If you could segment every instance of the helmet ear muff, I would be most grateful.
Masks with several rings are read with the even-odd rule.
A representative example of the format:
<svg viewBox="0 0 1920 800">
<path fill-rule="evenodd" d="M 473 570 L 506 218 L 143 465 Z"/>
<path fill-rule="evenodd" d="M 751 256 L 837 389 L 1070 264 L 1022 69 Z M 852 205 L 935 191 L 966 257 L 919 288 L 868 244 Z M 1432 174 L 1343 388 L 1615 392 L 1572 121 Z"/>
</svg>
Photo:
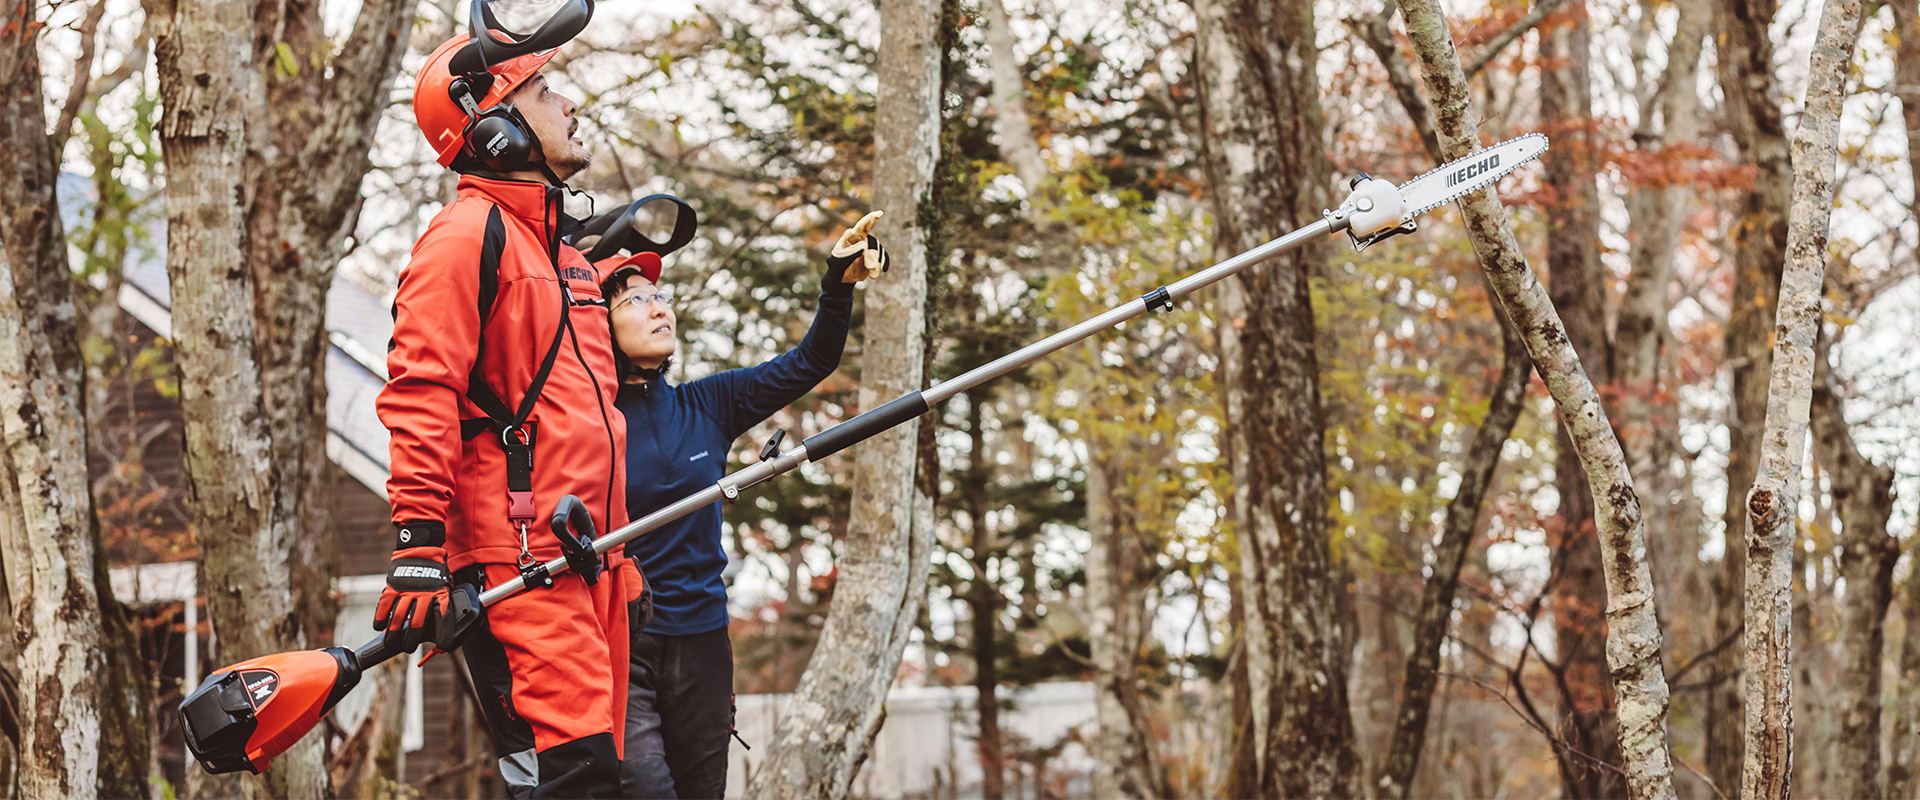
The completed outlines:
<svg viewBox="0 0 1920 800">
<path fill-rule="evenodd" d="M 448 89 L 451 99 L 468 114 L 469 120 L 462 133 L 462 150 L 494 172 L 511 172 L 528 167 L 538 142 L 523 117 L 510 105 L 504 104 L 483 110 L 479 109 L 476 94 L 484 94 L 491 86 L 494 76 L 484 72 L 477 75 L 456 77 Z"/>
<path fill-rule="evenodd" d="M 512 172 L 527 168 L 536 146 L 535 138 L 521 116 L 512 107 L 496 107 L 481 112 L 468 126 L 465 136 L 466 147 L 471 155 L 495 172 Z"/>
</svg>

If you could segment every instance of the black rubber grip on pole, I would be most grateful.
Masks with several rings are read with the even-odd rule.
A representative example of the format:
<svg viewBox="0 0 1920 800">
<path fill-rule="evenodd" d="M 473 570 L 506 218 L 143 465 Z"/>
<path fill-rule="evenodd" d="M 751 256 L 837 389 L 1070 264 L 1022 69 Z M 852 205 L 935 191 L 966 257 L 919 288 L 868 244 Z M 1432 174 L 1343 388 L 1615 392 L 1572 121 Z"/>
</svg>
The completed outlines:
<svg viewBox="0 0 1920 800">
<path fill-rule="evenodd" d="M 818 462 L 850 446 L 926 413 L 929 407 L 923 394 L 917 391 L 903 396 L 803 441 L 809 461 Z"/>
<path fill-rule="evenodd" d="M 380 663 L 403 652 L 391 646 L 385 636 L 378 636 L 355 650 L 354 655 L 358 668 L 363 671 L 367 670 Z"/>
</svg>

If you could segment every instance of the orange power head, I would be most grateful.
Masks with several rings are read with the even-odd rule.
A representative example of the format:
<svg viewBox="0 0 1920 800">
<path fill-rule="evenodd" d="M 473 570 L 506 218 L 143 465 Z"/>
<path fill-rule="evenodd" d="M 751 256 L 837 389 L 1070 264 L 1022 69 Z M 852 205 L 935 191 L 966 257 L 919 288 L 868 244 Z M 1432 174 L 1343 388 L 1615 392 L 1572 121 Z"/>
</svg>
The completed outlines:
<svg viewBox="0 0 1920 800">
<path fill-rule="evenodd" d="M 187 744 L 206 771 L 213 774 L 247 771 L 258 773 L 318 723 L 322 715 L 359 682 L 361 671 L 358 657 L 344 647 L 268 655 L 236 664 L 212 675 L 180 705 Z"/>
<path fill-rule="evenodd" d="M 186 744 L 207 773 L 260 772 L 318 724 L 319 720 L 359 683 L 364 671 L 400 653 L 397 642 L 380 635 L 356 650 L 339 647 L 274 654 L 241 662 L 213 673 L 178 706 Z M 482 616 L 476 587 L 462 584 L 454 589 L 448 613 L 441 617 L 435 645 L 448 650 L 458 647 Z"/>
</svg>

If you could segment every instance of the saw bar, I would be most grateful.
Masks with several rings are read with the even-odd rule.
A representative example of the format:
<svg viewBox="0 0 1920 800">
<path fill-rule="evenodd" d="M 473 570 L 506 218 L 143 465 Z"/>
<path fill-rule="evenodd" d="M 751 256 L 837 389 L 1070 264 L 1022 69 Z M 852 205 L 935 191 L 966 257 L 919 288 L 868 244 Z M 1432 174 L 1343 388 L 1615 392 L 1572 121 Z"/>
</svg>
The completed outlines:
<svg viewBox="0 0 1920 800">
<path fill-rule="evenodd" d="M 1548 149 L 1548 137 L 1539 133 L 1530 133 L 1489 147 L 1439 167 L 1402 184 L 1398 190 L 1409 210 L 1401 220 L 1410 221 L 1420 215 L 1492 185 L 1500 178 L 1538 157 Z"/>
</svg>

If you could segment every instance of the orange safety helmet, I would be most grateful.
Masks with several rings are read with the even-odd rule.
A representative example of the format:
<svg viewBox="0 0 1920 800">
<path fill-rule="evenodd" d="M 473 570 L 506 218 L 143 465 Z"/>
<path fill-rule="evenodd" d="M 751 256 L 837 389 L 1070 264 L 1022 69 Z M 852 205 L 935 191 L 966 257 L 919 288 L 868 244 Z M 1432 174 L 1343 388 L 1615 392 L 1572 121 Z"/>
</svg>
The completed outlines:
<svg viewBox="0 0 1920 800">
<path fill-rule="evenodd" d="M 414 113 L 420 130 L 436 153 L 438 164 L 449 168 L 465 144 L 465 132 L 471 118 L 450 95 L 450 88 L 456 77 L 450 70 L 450 62 L 472 39 L 464 32 L 448 40 L 433 51 L 418 76 L 413 98 Z M 550 49 L 513 58 L 487 69 L 494 79 L 478 103 L 479 109 L 484 110 L 504 102 L 505 97 L 538 72 L 558 51 Z"/>
</svg>

